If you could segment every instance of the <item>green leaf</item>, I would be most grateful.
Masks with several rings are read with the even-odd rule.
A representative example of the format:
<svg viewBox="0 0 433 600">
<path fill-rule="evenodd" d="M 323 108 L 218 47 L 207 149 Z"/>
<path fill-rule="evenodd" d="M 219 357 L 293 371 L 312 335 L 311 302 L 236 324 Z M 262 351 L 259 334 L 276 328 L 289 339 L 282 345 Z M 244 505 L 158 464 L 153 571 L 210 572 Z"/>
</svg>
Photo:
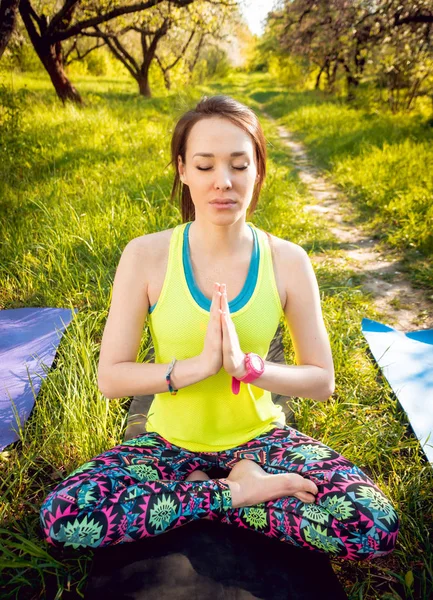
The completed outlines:
<svg viewBox="0 0 433 600">
<path fill-rule="evenodd" d="M 414 580 L 413 572 L 411 570 L 407 572 L 405 576 L 405 582 L 408 588 L 410 588 L 413 586 Z"/>
</svg>

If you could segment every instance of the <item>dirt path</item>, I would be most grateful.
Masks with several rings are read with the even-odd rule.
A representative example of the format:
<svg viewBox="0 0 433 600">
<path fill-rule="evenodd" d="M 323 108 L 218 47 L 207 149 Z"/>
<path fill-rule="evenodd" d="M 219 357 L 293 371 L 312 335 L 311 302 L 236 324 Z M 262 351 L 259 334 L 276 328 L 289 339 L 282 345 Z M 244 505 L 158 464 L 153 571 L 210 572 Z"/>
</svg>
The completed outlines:
<svg viewBox="0 0 433 600">
<path fill-rule="evenodd" d="M 424 290 L 414 288 L 405 275 L 401 266 L 401 257 L 390 249 L 386 257 L 378 244 L 355 223 L 354 210 L 344 194 L 311 164 L 303 144 L 294 140 L 290 132 L 280 125 L 278 131 L 283 143 L 290 148 L 294 165 L 300 178 L 317 202 L 305 206 L 304 210 L 319 212 L 329 221 L 331 230 L 341 243 L 338 257 L 324 255 L 311 256 L 312 263 L 319 263 L 325 260 L 337 262 L 341 265 L 345 264 L 356 272 L 362 273 L 364 277 L 362 284 L 364 291 L 370 293 L 375 306 L 383 315 L 382 322 L 402 331 L 412 331 L 418 329 L 433 328 L 433 303 Z M 265 116 L 274 121 L 273 117 L 264 112 Z"/>
</svg>

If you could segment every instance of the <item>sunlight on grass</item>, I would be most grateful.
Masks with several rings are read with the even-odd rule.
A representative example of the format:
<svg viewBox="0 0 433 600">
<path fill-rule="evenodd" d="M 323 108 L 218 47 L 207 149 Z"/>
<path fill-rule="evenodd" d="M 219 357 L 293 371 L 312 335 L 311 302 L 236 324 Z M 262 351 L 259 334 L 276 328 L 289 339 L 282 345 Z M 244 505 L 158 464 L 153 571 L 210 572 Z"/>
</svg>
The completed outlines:
<svg viewBox="0 0 433 600">
<path fill-rule="evenodd" d="M 339 99 L 333 99 L 323 93 L 287 91 L 276 87 L 273 94 L 266 103 L 267 110 L 306 143 L 310 155 L 315 161 L 329 172 L 333 179 L 356 204 L 362 221 L 374 233 L 402 252 L 408 269 L 408 273 L 414 282 L 433 289 L 433 265 L 431 259 L 433 252 L 433 167 L 432 124 L 426 112 L 392 115 L 357 107 L 349 107 Z"/>
<path fill-rule="evenodd" d="M 83 595 L 92 552 L 65 555 L 45 544 L 38 535 L 39 507 L 50 489 L 68 474 L 99 453 L 122 442 L 130 398 L 107 401 L 97 389 L 97 367 L 102 333 L 110 306 L 112 281 L 122 250 L 131 238 L 173 227 L 181 222 L 180 208 L 169 203 L 172 179 L 168 144 L 177 118 L 204 94 L 225 93 L 245 102 L 260 114 L 262 108 L 281 119 L 281 123 L 303 135 L 314 155 L 356 201 L 374 209 L 374 226 L 387 221 L 386 237 L 394 244 L 430 244 L 424 194 L 431 194 L 433 153 L 422 133 L 408 137 L 409 124 L 362 115 L 358 110 L 344 108 L 340 103 L 324 104 L 320 96 L 284 94 L 268 76 L 235 74 L 226 80 L 151 99 L 139 98 L 130 80 L 83 77 L 79 84 L 88 104 L 82 108 L 60 106 L 45 78 L 16 76 L 13 83 L 17 92 L 27 86 L 20 101 L 23 108 L 21 127 L 2 134 L 9 151 L 1 166 L 0 188 L 2 247 L 0 309 L 27 306 L 77 307 L 78 311 L 59 344 L 56 365 L 43 383 L 32 414 L 22 432 L 20 441 L 0 454 L 1 578 L 6 578 L 7 590 L 1 598 L 29 597 L 49 588 L 61 595 L 70 588 Z M 386 558 L 368 563 L 350 564 L 332 561 L 351 599 L 396 598 L 426 598 L 432 579 L 433 562 L 429 534 L 432 528 L 432 471 L 382 375 L 370 359 L 361 330 L 362 317 L 381 319 L 348 268 L 337 268 L 325 262 L 315 268 L 321 291 L 325 323 L 331 340 L 336 371 L 336 393 L 325 403 L 293 398 L 297 428 L 337 450 L 367 472 L 394 503 L 401 517 L 401 533 L 391 561 Z M 299 244 L 311 254 L 335 253 L 339 245 L 322 218 L 304 210 L 309 197 L 291 164 L 287 148 L 279 140 L 276 124 L 261 118 L 268 144 L 268 175 L 252 222 L 262 229 Z M 145 360 L 151 336 L 146 323 L 137 360 Z M 293 363 L 294 355 L 287 327 L 284 332 L 287 363 Z M 394 589 L 400 595 L 376 595 L 385 573 L 388 594 Z"/>
</svg>

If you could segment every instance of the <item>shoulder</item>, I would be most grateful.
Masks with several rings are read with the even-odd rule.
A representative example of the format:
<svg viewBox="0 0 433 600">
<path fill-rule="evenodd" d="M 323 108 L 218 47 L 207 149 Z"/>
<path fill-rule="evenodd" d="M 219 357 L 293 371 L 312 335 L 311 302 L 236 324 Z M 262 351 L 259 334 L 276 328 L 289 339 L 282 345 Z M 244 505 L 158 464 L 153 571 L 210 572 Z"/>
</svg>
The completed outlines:
<svg viewBox="0 0 433 600">
<path fill-rule="evenodd" d="M 130 240 L 125 247 L 123 253 L 135 257 L 146 260 L 146 262 L 153 257 L 158 257 L 168 246 L 170 238 L 174 228 L 170 229 L 144 234 Z"/>
<path fill-rule="evenodd" d="M 272 252 L 279 276 L 288 298 L 292 298 L 295 295 L 305 293 L 305 288 L 315 284 L 315 273 L 309 256 L 305 249 L 301 246 L 292 242 L 272 235 L 271 245 L 274 249 Z"/>
<path fill-rule="evenodd" d="M 307 263 L 311 263 L 308 253 L 299 245 L 290 241 L 286 240 L 265 232 L 269 239 L 273 254 L 283 267 L 290 265 L 293 267 L 301 267 Z"/>
</svg>

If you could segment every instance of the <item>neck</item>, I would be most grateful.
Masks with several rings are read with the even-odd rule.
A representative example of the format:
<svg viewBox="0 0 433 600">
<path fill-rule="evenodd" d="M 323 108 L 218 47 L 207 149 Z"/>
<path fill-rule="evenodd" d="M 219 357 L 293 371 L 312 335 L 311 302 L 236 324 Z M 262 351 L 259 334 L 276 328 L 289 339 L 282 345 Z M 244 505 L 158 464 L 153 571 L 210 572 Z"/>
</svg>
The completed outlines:
<svg viewBox="0 0 433 600">
<path fill-rule="evenodd" d="M 245 221 L 241 220 L 229 225 L 224 224 L 220 225 L 207 221 L 203 222 L 196 218 L 192 223 L 189 229 L 189 240 L 190 246 L 200 252 L 200 256 L 205 257 L 209 257 L 214 263 L 232 259 L 234 255 L 251 249 L 253 242 L 253 234 L 250 227 Z"/>
</svg>

